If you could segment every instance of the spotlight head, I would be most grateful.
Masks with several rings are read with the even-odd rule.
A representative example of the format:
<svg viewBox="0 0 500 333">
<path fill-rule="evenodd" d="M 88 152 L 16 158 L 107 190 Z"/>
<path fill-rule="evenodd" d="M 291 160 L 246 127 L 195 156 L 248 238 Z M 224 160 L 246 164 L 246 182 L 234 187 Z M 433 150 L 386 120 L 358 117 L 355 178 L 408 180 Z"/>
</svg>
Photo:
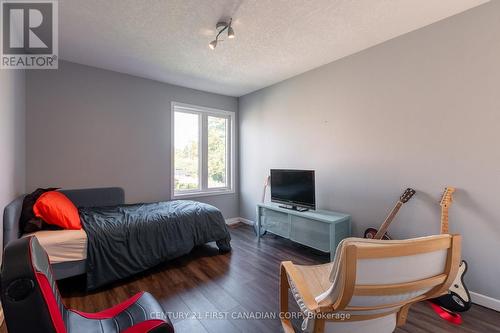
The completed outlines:
<svg viewBox="0 0 500 333">
<path fill-rule="evenodd" d="M 235 38 L 235 34 L 233 29 L 230 25 L 228 28 L 228 38 L 231 39 Z"/>
<path fill-rule="evenodd" d="M 214 40 L 209 43 L 209 47 L 212 51 L 213 50 L 216 48 L 217 44 L 217 40 Z"/>
</svg>

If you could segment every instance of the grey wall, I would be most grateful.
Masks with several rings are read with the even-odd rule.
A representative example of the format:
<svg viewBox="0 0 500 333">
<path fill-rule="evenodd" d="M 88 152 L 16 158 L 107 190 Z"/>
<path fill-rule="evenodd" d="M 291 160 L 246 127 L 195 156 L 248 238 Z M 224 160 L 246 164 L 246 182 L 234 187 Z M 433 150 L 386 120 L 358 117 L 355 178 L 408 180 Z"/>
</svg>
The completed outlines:
<svg viewBox="0 0 500 333">
<path fill-rule="evenodd" d="M 260 199 L 263 180 L 270 168 L 309 168 L 317 170 L 317 203 L 320 208 L 343 211 L 352 214 L 355 234 L 359 236 L 367 226 L 379 226 L 405 186 L 415 187 L 419 194 L 404 207 L 389 232 L 395 237 L 402 238 L 429 235 L 439 232 L 440 212 L 439 199 L 445 185 L 455 185 L 458 189 L 450 214 L 450 232 L 464 234 L 463 257 L 469 261 L 471 267 L 467 280 L 472 291 L 499 299 L 500 207 L 498 203 L 500 183 L 500 40 L 500 1 L 495 1 L 372 48 L 243 97 L 239 101 L 240 129 L 240 214 L 246 218 L 254 220 L 255 205 Z"/>
<path fill-rule="evenodd" d="M 24 192 L 25 188 L 25 75 L 24 71 L 16 70 L 0 70 L 0 179 L 0 225 L 3 225 L 3 208 L 16 197 Z M 2 233 L 4 229 L 0 228 L 0 248 L 4 248 L 1 243 L 3 238 Z"/>
<path fill-rule="evenodd" d="M 171 139 L 170 122 L 171 102 L 175 101 L 231 111 L 237 111 L 237 98 L 212 94 L 67 62 L 60 62 L 59 70 L 27 71 L 27 191 L 40 186 L 58 186 L 66 188 L 76 188 L 110 186 L 120 186 L 125 189 L 127 202 L 144 202 L 170 199 L 170 143 Z M 198 198 L 220 208 L 226 218 L 238 217 L 238 194 Z"/>
</svg>

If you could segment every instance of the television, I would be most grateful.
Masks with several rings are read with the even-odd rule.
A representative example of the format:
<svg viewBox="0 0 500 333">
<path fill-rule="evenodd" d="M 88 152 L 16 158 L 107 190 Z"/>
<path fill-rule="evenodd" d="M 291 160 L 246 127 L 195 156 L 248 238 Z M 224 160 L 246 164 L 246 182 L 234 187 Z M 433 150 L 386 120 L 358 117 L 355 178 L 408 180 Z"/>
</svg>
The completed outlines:
<svg viewBox="0 0 500 333">
<path fill-rule="evenodd" d="M 301 211 L 305 211 L 309 209 L 315 209 L 315 174 L 313 170 L 296 170 L 270 169 L 271 179 L 270 183 L 271 191 L 271 201 L 277 203 L 285 204 L 287 206 L 279 206 L 281 207 Z"/>
</svg>

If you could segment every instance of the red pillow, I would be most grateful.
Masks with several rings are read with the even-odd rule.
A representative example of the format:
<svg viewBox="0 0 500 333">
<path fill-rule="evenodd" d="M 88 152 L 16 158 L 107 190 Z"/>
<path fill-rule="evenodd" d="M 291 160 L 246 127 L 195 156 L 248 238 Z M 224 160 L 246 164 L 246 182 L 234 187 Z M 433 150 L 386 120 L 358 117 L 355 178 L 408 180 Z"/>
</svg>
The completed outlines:
<svg viewBox="0 0 500 333">
<path fill-rule="evenodd" d="M 46 223 L 59 226 L 65 229 L 69 229 L 78 230 L 82 228 L 78 211 L 76 207 L 65 195 L 60 192 L 54 191 L 49 191 L 40 196 L 33 207 L 33 211 L 36 217 L 38 217 L 45 221 Z"/>
</svg>

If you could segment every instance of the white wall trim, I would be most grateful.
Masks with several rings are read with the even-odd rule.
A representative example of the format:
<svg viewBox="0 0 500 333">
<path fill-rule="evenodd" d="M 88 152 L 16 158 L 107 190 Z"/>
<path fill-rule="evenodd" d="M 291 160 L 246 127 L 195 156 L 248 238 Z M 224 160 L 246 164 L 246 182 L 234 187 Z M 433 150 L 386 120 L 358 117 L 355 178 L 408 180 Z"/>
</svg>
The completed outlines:
<svg viewBox="0 0 500 333">
<path fill-rule="evenodd" d="M 241 223 L 253 226 L 255 224 L 254 221 L 249 220 L 241 217 L 235 217 L 233 218 L 229 218 L 225 220 L 226 224 L 229 225 L 233 225 L 239 223 Z"/>
<path fill-rule="evenodd" d="M 471 299 L 473 303 L 486 307 L 493 310 L 498 311 L 500 312 L 500 300 L 484 295 L 474 292 L 470 292 Z"/>
<path fill-rule="evenodd" d="M 234 217 L 236 218 L 231 218 L 225 219 L 225 220 L 226 225 L 230 225 L 228 226 L 234 225 L 240 222 L 240 218 L 238 217 Z"/>
<path fill-rule="evenodd" d="M 240 222 L 248 225 L 254 226 L 255 224 L 255 222 L 251 220 L 250 220 L 240 217 L 239 220 L 240 218 Z"/>
</svg>

